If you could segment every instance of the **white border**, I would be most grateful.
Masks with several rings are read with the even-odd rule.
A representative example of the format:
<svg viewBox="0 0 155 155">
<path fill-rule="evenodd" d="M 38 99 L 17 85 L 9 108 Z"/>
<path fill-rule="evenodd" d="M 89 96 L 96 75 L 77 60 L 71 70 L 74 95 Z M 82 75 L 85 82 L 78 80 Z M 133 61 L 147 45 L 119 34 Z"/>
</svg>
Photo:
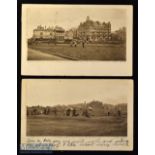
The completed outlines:
<svg viewBox="0 0 155 155">
<path fill-rule="evenodd" d="M 127 136 L 125 137 L 110 137 L 100 136 L 94 137 L 88 136 L 90 137 L 78 136 L 26 136 L 26 105 L 28 105 L 27 99 L 26 98 L 26 94 L 28 82 L 34 80 L 35 82 L 35 79 L 25 79 L 23 80 L 22 81 L 22 96 L 21 115 L 21 144 L 31 144 L 35 143 L 36 144 L 41 142 L 41 144 L 45 144 L 44 140 L 45 138 L 50 140 L 52 145 L 53 145 L 52 150 L 93 150 L 104 150 L 108 151 L 115 150 L 123 151 L 127 150 L 129 151 L 133 150 L 133 80 L 125 80 L 129 82 L 128 83 L 129 88 L 128 89 L 128 94 L 127 98 L 128 102 L 128 106 L 127 125 Z M 78 144 L 75 146 L 69 146 L 63 145 L 63 142 L 67 140 L 72 141 L 94 141 L 94 142 L 99 140 L 100 142 L 103 141 L 110 141 L 108 140 L 116 141 L 121 139 L 126 140 L 128 140 L 128 145 L 113 145 L 109 146 L 103 145 L 98 145 L 95 143 L 92 145 L 85 146 L 81 146 Z M 54 145 L 55 143 L 53 143 L 57 141 L 61 142 L 60 143 L 58 146 Z M 102 80 L 107 81 L 103 79 L 93 79 L 96 80 L 100 80 L 102 83 Z M 45 79 L 48 80 L 58 80 L 56 79 Z M 38 79 L 37 82 L 40 82 L 38 81 L 43 79 Z M 112 80 L 115 81 L 121 81 L 119 80 Z M 69 80 L 67 79 L 61 79 L 64 80 Z M 31 143 L 30 141 L 31 138 Z"/>
<path fill-rule="evenodd" d="M 97 7 L 110 8 L 110 9 L 114 8 L 126 9 L 127 11 L 127 16 L 126 20 L 127 24 L 127 35 L 126 49 L 127 56 L 126 54 L 127 60 L 125 61 L 73 61 L 28 61 L 27 58 L 27 53 L 26 32 L 27 27 L 26 22 L 27 24 L 26 17 L 26 12 L 27 8 L 38 8 L 42 9 L 43 7 L 45 8 L 60 7 L 64 7 L 67 5 L 51 5 L 27 4 L 23 4 L 22 7 L 22 55 L 21 53 L 22 58 L 21 71 L 22 75 L 43 75 L 74 76 L 132 76 L 132 39 L 133 13 L 133 9 L 132 5 L 84 5 L 80 5 L 80 7 Z M 75 7 L 75 5 L 70 5 L 71 7 Z"/>
</svg>

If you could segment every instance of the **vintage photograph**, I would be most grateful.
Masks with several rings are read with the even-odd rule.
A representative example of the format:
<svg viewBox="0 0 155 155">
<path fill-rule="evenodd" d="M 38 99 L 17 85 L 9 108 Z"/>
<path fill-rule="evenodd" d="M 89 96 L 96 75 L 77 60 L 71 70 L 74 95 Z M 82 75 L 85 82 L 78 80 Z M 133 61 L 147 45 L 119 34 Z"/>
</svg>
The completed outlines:
<svg viewBox="0 0 155 155">
<path fill-rule="evenodd" d="M 94 71 L 102 64 L 103 66 L 100 70 L 102 71 L 101 75 L 106 74 L 112 75 L 115 74 L 112 69 L 118 67 L 118 70 L 123 70 L 116 74 L 131 74 L 132 56 L 132 5 L 63 5 L 27 4 L 23 4 L 22 9 L 22 59 L 24 74 L 40 74 L 60 74 L 63 72 L 67 74 L 73 74 L 69 71 L 70 69 L 70 65 L 74 68 L 79 68 L 83 67 L 86 73 L 84 74 L 90 74 L 90 63 L 94 63 Z M 107 67 L 108 65 L 111 71 L 107 71 Z M 80 74 L 80 71 L 73 73 L 76 74 Z M 81 74 L 83 74 L 83 70 L 79 69 L 77 70 L 81 70 Z M 56 66 L 56 71 L 52 66 Z M 64 68 L 68 68 L 68 71 L 64 70 Z M 54 73 L 52 71 L 50 70 L 54 70 Z M 39 73 L 38 68 L 40 71 Z M 62 71 L 61 73 L 60 68 Z"/>
<path fill-rule="evenodd" d="M 65 137 L 71 140 L 75 138 L 79 140 L 84 137 L 87 139 L 93 138 L 100 137 L 104 140 L 108 138 L 112 138 L 110 142 L 121 137 L 126 142 L 121 143 L 119 148 L 122 149 L 127 148 L 132 146 L 132 133 L 133 127 L 132 123 L 133 89 L 133 84 L 132 80 L 123 80 L 83 79 L 48 79 L 44 80 L 39 79 L 31 80 L 23 80 L 22 85 L 22 114 L 21 125 L 22 131 L 21 140 L 27 138 L 31 137 L 33 139 L 40 139 L 40 137 L 49 137 L 53 139 L 57 138 L 61 141 L 61 137 Z M 113 144 L 117 150 L 117 145 Z M 61 145 L 60 148 L 64 148 Z"/>
<path fill-rule="evenodd" d="M 114 60 L 122 61 L 126 61 L 126 31 L 127 25 L 126 21 L 127 15 L 125 9 L 105 9 L 100 7 L 96 7 L 90 8 L 76 6 L 72 7 L 68 6 L 59 7 L 51 6 L 51 8 L 45 9 L 33 9 L 29 8 L 27 11 L 27 24 L 28 28 L 27 32 L 28 60 L 101 60 L 99 61 L 109 60 L 116 61 Z"/>
</svg>

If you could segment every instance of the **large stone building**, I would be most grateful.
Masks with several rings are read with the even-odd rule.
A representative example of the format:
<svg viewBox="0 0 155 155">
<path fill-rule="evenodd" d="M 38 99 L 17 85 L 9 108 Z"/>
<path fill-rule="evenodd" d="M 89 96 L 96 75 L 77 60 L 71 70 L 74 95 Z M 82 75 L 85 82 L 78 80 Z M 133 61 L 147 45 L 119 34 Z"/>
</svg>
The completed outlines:
<svg viewBox="0 0 155 155">
<path fill-rule="evenodd" d="M 44 27 L 40 25 L 35 29 L 33 31 L 33 38 L 38 39 L 54 39 L 55 33 L 53 28 L 51 27 L 46 28 L 46 26 Z"/>
<path fill-rule="evenodd" d="M 106 41 L 111 39 L 111 23 L 109 22 L 104 22 L 94 21 L 89 18 L 89 15 L 86 19 L 86 21 L 80 23 L 80 24 L 77 28 L 73 28 L 69 30 L 65 31 L 62 27 L 57 26 L 53 28 L 54 27 L 44 27 L 40 25 L 35 29 L 33 31 L 33 38 L 36 39 L 52 39 L 57 41 L 55 42 L 63 42 L 66 40 L 80 39 L 85 40 L 92 42 L 100 42 Z"/>
<path fill-rule="evenodd" d="M 33 38 L 36 39 L 52 39 L 57 41 L 58 42 L 63 42 L 64 40 L 64 38 L 65 30 L 61 27 L 56 26 L 55 28 L 49 27 L 44 26 L 46 27 L 44 27 L 40 25 L 35 29 L 33 31 Z"/>
<path fill-rule="evenodd" d="M 86 19 L 86 21 L 81 23 L 80 24 L 77 30 L 78 34 L 78 37 L 84 39 L 86 39 L 92 41 L 108 40 L 110 39 L 111 31 L 111 23 L 109 22 L 105 23 L 107 22 L 102 22 L 102 23 L 98 21 L 94 21 L 89 18 L 89 15 Z"/>
</svg>

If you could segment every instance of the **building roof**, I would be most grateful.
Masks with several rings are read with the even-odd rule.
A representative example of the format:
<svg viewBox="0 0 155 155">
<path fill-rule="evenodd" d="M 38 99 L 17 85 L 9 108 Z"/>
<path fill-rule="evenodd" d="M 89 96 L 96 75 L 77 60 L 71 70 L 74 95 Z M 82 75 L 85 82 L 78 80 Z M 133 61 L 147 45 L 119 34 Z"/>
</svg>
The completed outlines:
<svg viewBox="0 0 155 155">
<path fill-rule="evenodd" d="M 62 27 L 56 26 L 54 30 L 60 32 L 64 32 L 65 31 Z"/>
<path fill-rule="evenodd" d="M 95 21 L 91 20 L 88 16 L 86 20 L 86 21 L 80 23 L 79 28 L 80 30 L 81 28 L 84 29 L 82 28 L 87 29 L 99 29 L 97 30 L 101 29 L 100 30 L 107 28 L 108 28 L 112 25 L 111 24 L 110 22 L 102 22 L 102 23 L 99 21 Z"/>
<path fill-rule="evenodd" d="M 46 27 L 44 27 L 40 25 L 38 26 L 36 26 L 38 27 L 33 30 L 36 31 L 53 31 L 54 29 L 53 28 L 49 26 L 49 27 L 44 26 Z"/>
</svg>

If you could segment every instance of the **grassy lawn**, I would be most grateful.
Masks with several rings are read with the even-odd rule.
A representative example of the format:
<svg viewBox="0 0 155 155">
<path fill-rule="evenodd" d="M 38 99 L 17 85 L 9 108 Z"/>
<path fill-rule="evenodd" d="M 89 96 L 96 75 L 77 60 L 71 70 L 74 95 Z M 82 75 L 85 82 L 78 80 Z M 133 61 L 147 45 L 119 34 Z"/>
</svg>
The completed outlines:
<svg viewBox="0 0 155 155">
<path fill-rule="evenodd" d="M 56 56 L 54 55 L 49 54 L 44 52 L 44 53 L 34 49 L 29 49 L 28 52 L 28 60 L 67 60 L 65 58 Z"/>
<path fill-rule="evenodd" d="M 33 45 L 29 45 L 29 48 L 53 55 L 58 56 L 65 58 L 67 58 L 73 60 L 102 60 L 125 61 L 126 59 L 126 48 L 124 44 L 86 44 L 84 49 L 80 44 L 76 47 L 70 47 L 70 45 L 68 44 L 56 44 L 58 45 L 50 44 L 35 44 Z M 35 60 L 35 57 L 34 59 L 30 59 L 29 52 L 28 53 L 28 60 Z"/>
<path fill-rule="evenodd" d="M 93 118 L 77 117 L 56 117 L 43 115 L 37 116 L 28 116 L 27 121 L 27 135 L 30 136 L 127 136 L 127 119 L 125 116 L 121 117 L 111 116 L 106 116 L 98 118 L 92 117 Z"/>
</svg>

